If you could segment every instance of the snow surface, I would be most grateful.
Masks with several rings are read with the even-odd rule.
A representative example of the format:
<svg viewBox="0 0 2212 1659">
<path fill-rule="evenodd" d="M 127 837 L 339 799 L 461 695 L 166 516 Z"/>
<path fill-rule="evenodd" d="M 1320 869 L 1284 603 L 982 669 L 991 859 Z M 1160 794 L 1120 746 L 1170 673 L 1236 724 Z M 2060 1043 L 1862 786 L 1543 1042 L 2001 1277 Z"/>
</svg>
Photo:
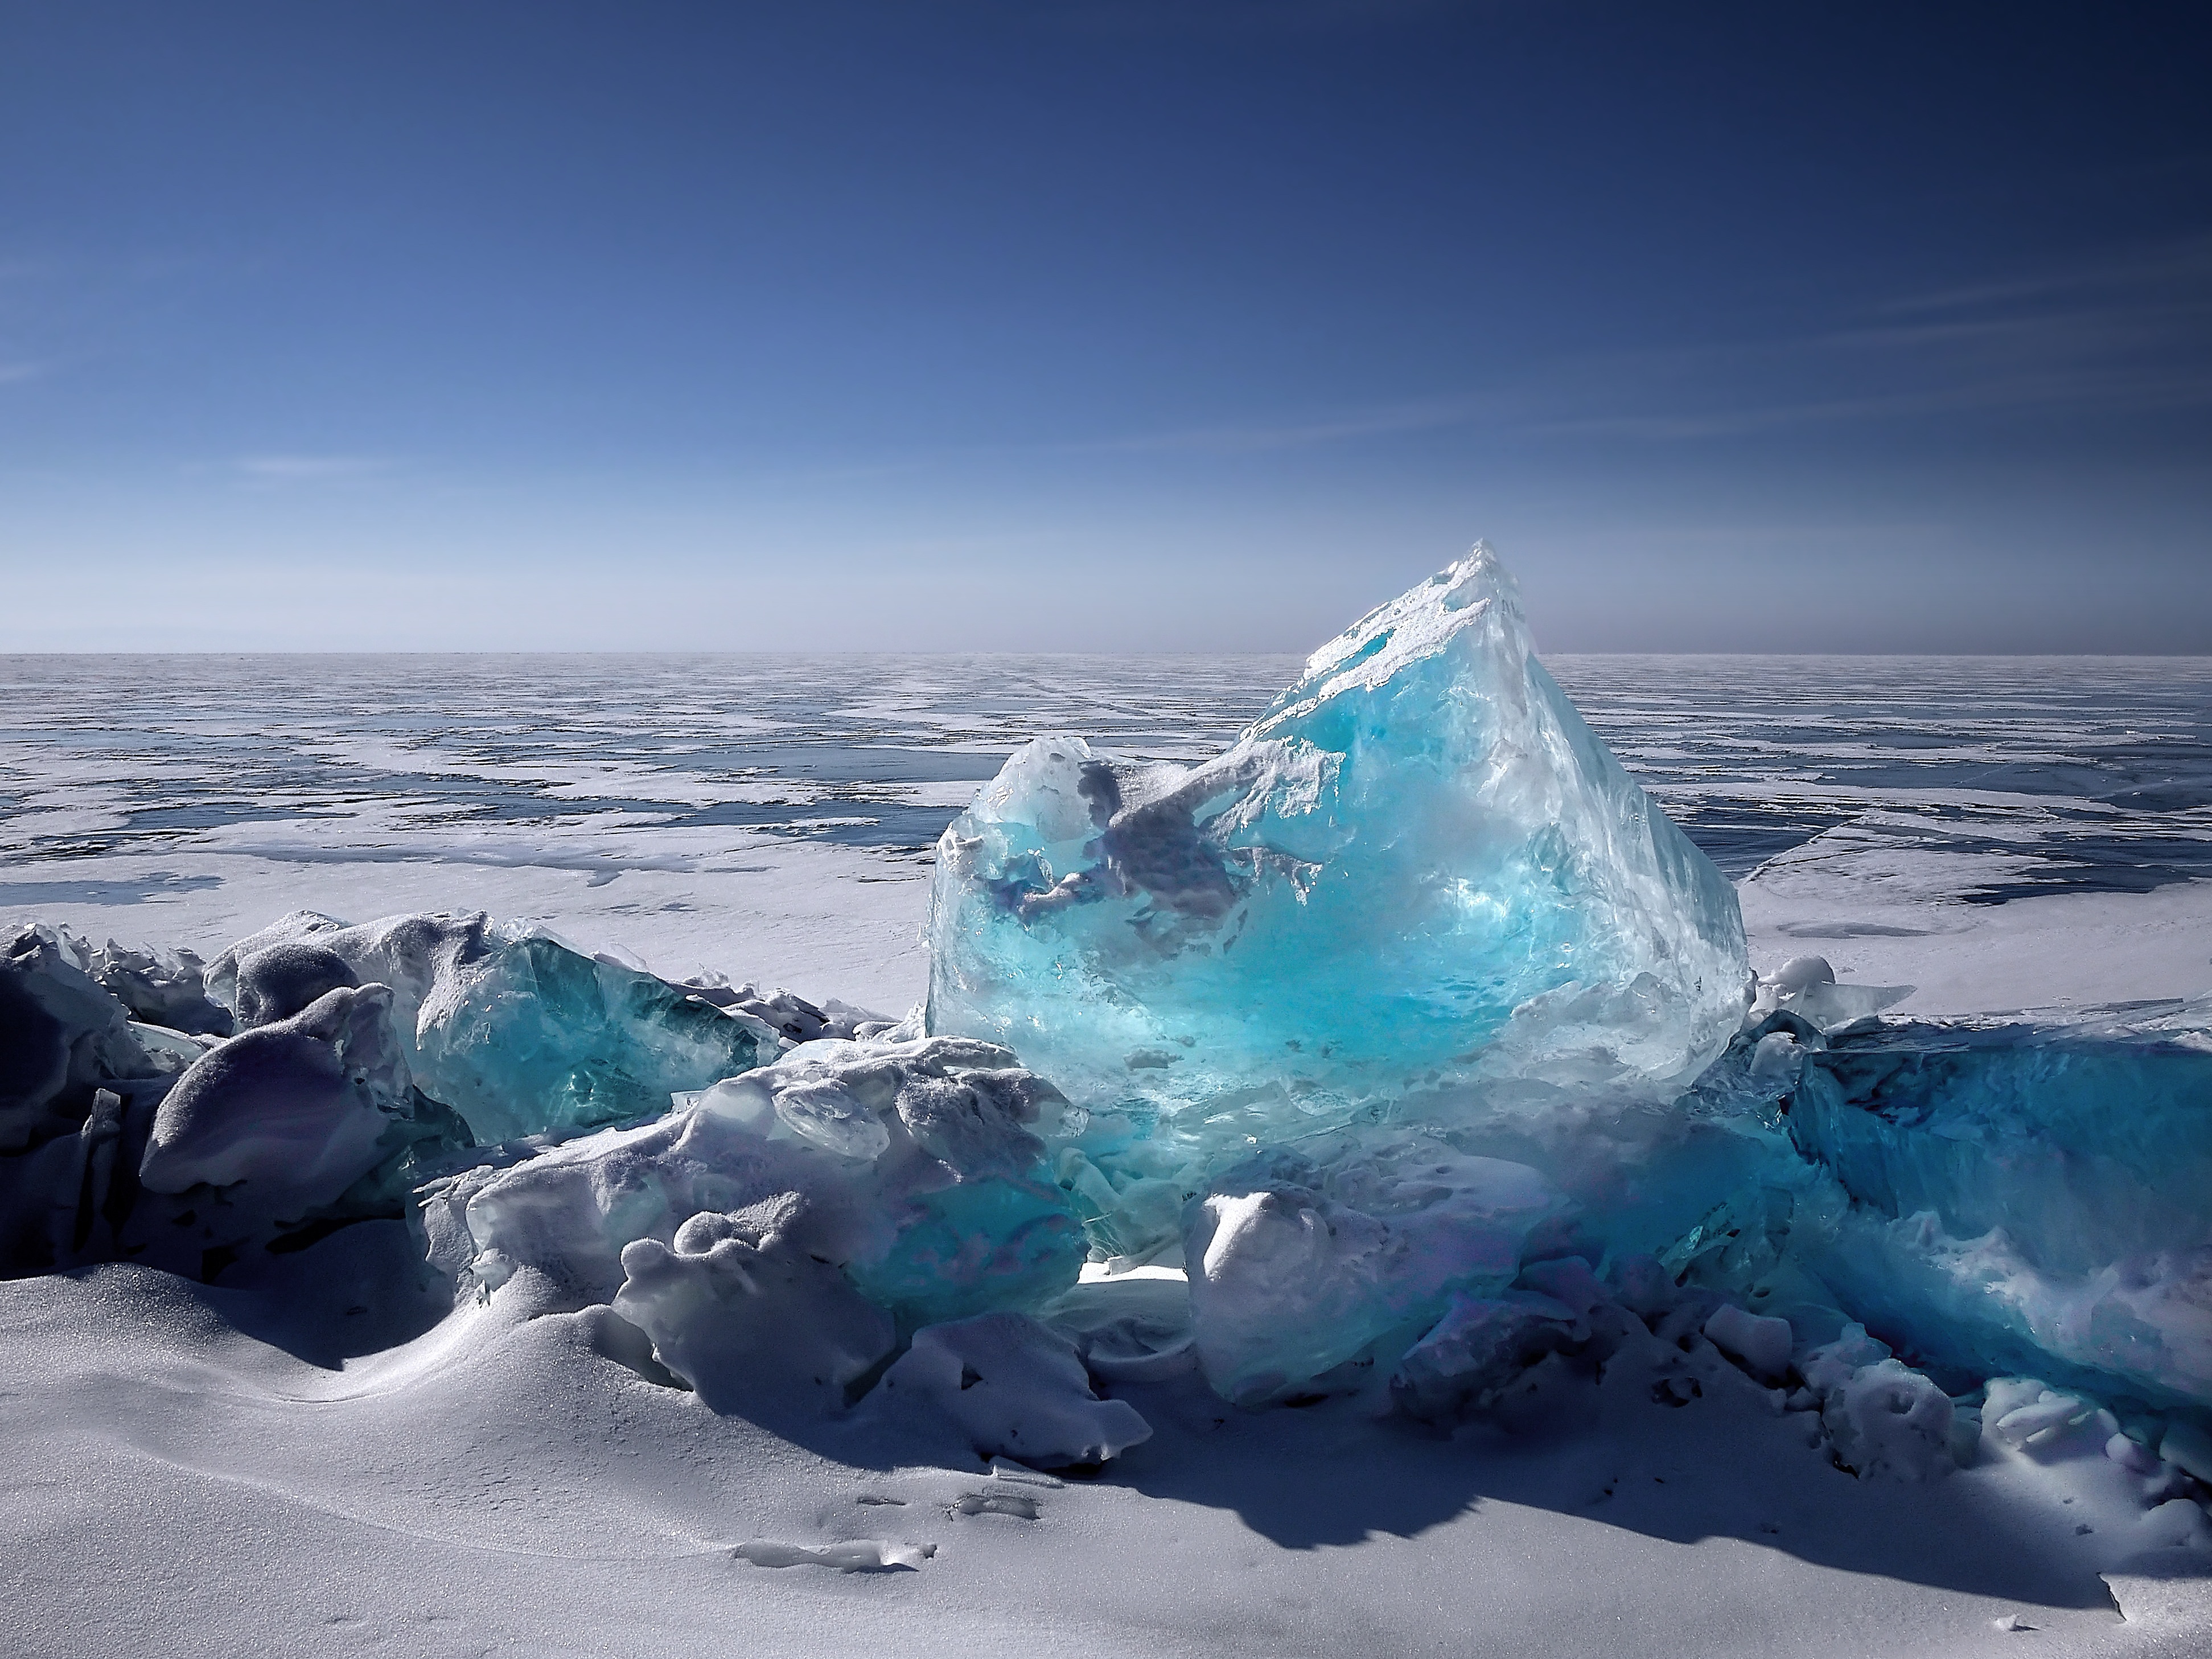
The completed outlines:
<svg viewBox="0 0 2212 1659">
<path fill-rule="evenodd" d="M 1892 1012 L 1924 1017 L 2106 1005 L 2201 994 L 2212 988 L 2212 881 L 2189 881 L 2142 893 L 2069 892 L 2016 898 L 1996 907 L 1958 901 L 1960 871 L 1914 871 L 1893 856 L 1879 862 L 1823 845 L 1826 837 L 1769 864 L 1738 887 L 1753 963 L 1770 966 L 1808 951 L 1823 956 L 1847 980 L 1916 988 Z"/>
<path fill-rule="evenodd" d="M 2203 1510 L 2164 1492 L 2172 1468 L 2062 1390 L 2024 1384 L 1942 1431 L 1967 1463 L 1933 1481 L 1857 1478 L 1833 1466 L 1833 1446 L 1881 1440 L 1887 1463 L 1929 1468 L 1939 1410 L 1872 1351 L 1848 1352 L 1801 1397 L 1764 1385 L 1771 1350 L 1753 1316 L 1708 1316 L 1676 1351 L 1565 1391 L 1517 1437 L 1382 1418 L 1372 1390 L 1251 1413 L 1219 1400 L 1160 1310 L 1182 1288 L 1172 1269 L 1087 1277 L 1078 1296 L 1090 1370 L 1151 1429 L 1095 1476 L 1036 1474 L 953 1434 L 918 1461 L 910 1425 L 767 1428 L 673 1387 L 604 1315 L 568 1310 L 528 1273 L 454 1314 L 408 1272 L 416 1249 L 398 1224 L 369 1222 L 277 1259 L 255 1283 L 208 1285 L 126 1264 L 0 1283 L 0 1391 L 9 1401 L 3 1646 L 36 1653 L 835 1654 L 1972 1654 L 2202 1655 L 2212 1637 Z M 620 787 L 672 792 L 666 764 L 584 755 L 526 778 L 580 799 L 574 823 L 480 823 L 301 788 L 324 822 L 228 819 L 137 836 L 116 790 L 184 788 L 190 757 L 155 768 L 83 743 L 66 769 L 33 756 L 39 794 L 9 811 L 0 921 L 37 917 L 208 954 L 302 906 L 343 915 L 487 908 L 684 975 L 696 964 L 896 1012 L 921 996 L 927 866 L 895 848 L 666 822 L 664 811 L 598 805 Z M 1849 981 L 1918 986 L 1898 1012 L 1960 1012 L 2192 995 L 2212 986 L 2212 888 L 2184 859 L 2147 891 L 2075 884 L 2031 805 L 1973 793 L 1974 833 L 1869 828 L 1868 813 L 1914 787 L 1893 777 L 1807 788 L 1806 836 L 1735 867 L 1756 965 L 1818 951 Z M 2022 728 L 2054 763 L 2083 750 L 2077 719 L 2052 697 L 2005 732 L 1965 734 L 1956 763 L 1981 771 L 2017 761 Z M 774 1244 L 769 1227 L 687 1240 L 717 1294 Z M 1666 700 L 1627 664 L 1611 702 L 1555 667 L 1602 732 Z M 895 722 L 928 699 L 895 676 L 873 714 Z M 1670 806 L 1665 757 L 1615 744 Z M 2148 694 L 2118 726 L 2158 737 Z M 789 808 L 796 790 L 753 782 L 750 799 Z M 476 754 L 438 763 L 478 775 L 509 763 Z M 984 777 L 1005 719 L 979 722 Z M 1994 883 L 2021 885 L 2001 904 L 1962 897 Z M 2201 809 L 2183 803 L 2178 839 L 2201 834 Z M 1688 821 L 1728 800 L 1710 781 Z M 406 767 L 434 764 L 410 736 Z"/>
<path fill-rule="evenodd" d="M 371 1223 L 304 1252 L 285 1303 L 124 1266 L 0 1285 L 0 1385 L 9 1395 L 7 1630 L 12 1650 L 57 1656 L 268 1652 L 653 1656 L 672 1653 L 975 1655 L 1637 1654 L 1886 1656 L 2010 1653 L 2030 1626 L 2038 1654 L 2197 1656 L 2212 1617 L 2197 1551 L 2160 1540 L 2203 1524 L 2133 1503 L 2117 1463 L 2077 1447 L 2017 1450 L 1985 1434 L 1980 1463 L 1932 1486 L 1852 1479 L 1808 1443 L 1807 1420 L 1729 1366 L 1708 1365 L 1703 1396 L 1672 1408 L 1639 1386 L 1614 1390 L 1594 1430 L 1547 1442 L 1439 1438 L 1370 1422 L 1352 1401 L 1250 1414 L 1225 1406 L 1193 1377 L 1117 1387 L 1153 1430 L 1096 1479 L 1063 1480 L 975 1458 L 915 1465 L 807 1445 L 645 1380 L 596 1349 L 591 1316 L 473 1307 L 402 1348 L 344 1359 L 417 1311 L 386 1302 L 397 1225 Z M 314 1318 L 298 1316 L 296 1286 L 321 1287 Z"/>
</svg>

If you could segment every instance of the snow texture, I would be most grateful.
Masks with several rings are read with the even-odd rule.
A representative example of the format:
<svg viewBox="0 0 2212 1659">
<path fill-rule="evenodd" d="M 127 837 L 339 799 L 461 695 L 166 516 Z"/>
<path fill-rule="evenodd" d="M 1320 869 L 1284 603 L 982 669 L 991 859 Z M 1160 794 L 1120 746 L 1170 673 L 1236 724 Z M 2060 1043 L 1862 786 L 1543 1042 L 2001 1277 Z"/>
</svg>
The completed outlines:
<svg viewBox="0 0 2212 1659">
<path fill-rule="evenodd" d="M 643 1330 L 660 1365 L 690 1385 L 714 1410 L 778 1416 L 799 1405 L 820 1413 L 843 1407 L 846 1389 L 893 1352 L 896 1332 L 890 1316 L 860 1297 L 834 1261 L 810 1249 L 804 1199 L 789 1193 L 739 1212 L 697 1213 L 683 1223 L 670 1245 L 648 1237 L 628 1243 L 620 1255 L 625 1281 L 612 1300 L 613 1310 Z"/>
<path fill-rule="evenodd" d="M 385 987 L 337 987 L 321 993 L 295 1012 L 244 1030 L 194 1063 L 167 1093 L 157 1109 L 140 1167 L 140 1181 L 150 1193 L 179 1194 L 200 1185 L 223 1188 L 245 1182 L 271 1212 L 295 1214 L 332 1200 L 376 1164 L 386 1125 L 409 1112 L 410 1083 L 404 1057 L 390 1026 L 391 992 Z"/>
<path fill-rule="evenodd" d="M 1004 1049 L 965 1039 L 924 1038 L 902 1042 L 822 1040 L 775 1063 L 688 1095 L 660 1118 L 469 1168 L 426 1188 L 422 1209 L 434 1259 L 454 1274 L 489 1290 L 530 1268 L 574 1307 L 609 1299 L 622 1290 L 672 1334 L 692 1322 L 682 1310 L 704 1298 L 732 1301 L 740 1267 L 750 1277 L 774 1237 L 787 1267 L 797 1268 L 792 1249 L 834 1266 L 875 1304 L 914 1326 L 1042 1300 L 1075 1282 L 1082 1261 L 1078 1222 L 1042 1167 L 1044 1146 L 1030 1130 L 1044 1109 L 1066 1103 Z M 780 1295 L 763 1291 L 748 1304 L 771 1318 Z M 712 1212 L 687 1244 L 679 1231 Z M 666 1250 L 631 1253 L 641 1240 Z"/>
<path fill-rule="evenodd" d="M 1097 1398 L 1073 1343 L 1022 1314 L 1000 1312 L 926 1328 L 916 1333 L 910 1348 L 886 1371 L 871 1402 L 875 1413 L 895 1421 L 940 1419 L 956 1427 L 975 1452 L 987 1459 L 1001 1455 L 1045 1467 L 1101 1464 L 1150 1437 L 1151 1427 L 1128 1402 Z"/>
</svg>

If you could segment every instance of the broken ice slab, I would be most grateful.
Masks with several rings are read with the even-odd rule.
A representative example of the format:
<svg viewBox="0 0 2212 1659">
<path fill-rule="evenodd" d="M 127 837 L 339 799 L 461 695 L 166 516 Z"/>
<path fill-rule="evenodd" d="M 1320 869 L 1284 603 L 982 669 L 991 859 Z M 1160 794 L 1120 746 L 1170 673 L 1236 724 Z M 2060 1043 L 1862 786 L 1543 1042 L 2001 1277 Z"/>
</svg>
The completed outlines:
<svg viewBox="0 0 2212 1659">
<path fill-rule="evenodd" d="M 685 1346 L 705 1353 L 719 1340 L 682 1328 L 711 1302 L 744 1305 L 744 1281 L 801 1267 L 790 1249 L 845 1276 L 863 1297 L 896 1316 L 903 1328 L 1045 1301 L 1075 1283 L 1082 1260 L 1078 1222 L 1042 1166 L 1042 1144 L 1030 1131 L 1060 1097 L 1001 1048 L 969 1040 L 934 1038 L 901 1043 L 826 1040 L 804 1045 L 781 1061 L 702 1092 L 657 1121 L 580 1136 L 545 1150 L 519 1148 L 424 1188 L 422 1212 L 434 1262 L 459 1279 L 494 1289 L 526 1268 L 578 1307 L 623 1294 L 653 1304 Z M 775 1214 L 737 1244 L 727 1221 L 766 1204 Z M 661 1247 L 631 1258 L 623 1248 L 642 1239 Z M 683 1228 L 704 1212 L 713 1212 L 684 1245 Z"/>
<path fill-rule="evenodd" d="M 538 1133 L 565 1134 L 664 1111 L 672 1092 L 696 1091 L 778 1056 L 784 1042 L 763 1021 L 613 959 L 581 954 L 544 931 L 495 927 L 482 915 L 398 915 L 353 927 L 312 912 L 298 912 L 230 948 L 213 964 L 210 984 L 249 1020 L 264 1006 L 289 1013 L 288 1003 L 331 983 L 383 984 L 393 990 L 393 1024 L 407 1047 L 416 1084 L 428 1096 L 460 1113 L 479 1142 L 492 1143 Z"/>
<path fill-rule="evenodd" d="M 1903 1022 L 1860 1028 L 1808 1045 L 1802 1079 L 1787 1103 L 1787 1132 L 1805 1165 L 1774 1165 L 1688 1260 L 1707 1279 L 1757 1277 L 1767 1260 L 1815 1279 L 1840 1306 L 1896 1346 L 1978 1376 L 2027 1371 L 2160 1406 L 2212 1405 L 2212 999 L 2035 1023 Z"/>
<path fill-rule="evenodd" d="M 1138 1101 L 1200 1145 L 1272 1139 L 1413 1088 L 1468 1079 L 1663 1098 L 1687 1084 L 1725 1046 L 1742 1015 L 1750 979 L 1734 889 L 1623 771 L 1534 658 L 1510 577 L 1486 547 L 1368 617 L 1313 656 L 1303 678 L 1222 757 L 1197 767 L 1121 765 L 1075 738 L 1043 738 L 1018 751 L 941 839 L 933 896 L 929 1030 L 999 1040 L 1094 1109 Z"/>
<path fill-rule="evenodd" d="M 2212 999 L 2142 1018 L 2090 1018 L 2062 1024 L 1898 1023 L 1832 1039 L 1827 1051 L 1812 1055 L 1790 1114 L 1792 1139 L 1833 1170 L 1856 1200 L 1896 1217 L 1932 1211 L 1947 1234 L 1966 1239 L 2001 1228 L 2014 1237 L 2023 1260 L 2041 1272 L 2087 1274 L 2118 1261 L 2212 1242 Z"/>
<path fill-rule="evenodd" d="M 458 1109 L 483 1141 L 549 1131 L 564 1133 L 658 1113 L 676 1091 L 698 1089 L 776 1057 L 782 1042 L 766 1025 L 742 1013 L 720 1009 L 651 975 L 579 954 L 542 933 L 505 940 L 424 1004 L 418 1027 L 420 1080 L 426 1092 Z"/>
</svg>

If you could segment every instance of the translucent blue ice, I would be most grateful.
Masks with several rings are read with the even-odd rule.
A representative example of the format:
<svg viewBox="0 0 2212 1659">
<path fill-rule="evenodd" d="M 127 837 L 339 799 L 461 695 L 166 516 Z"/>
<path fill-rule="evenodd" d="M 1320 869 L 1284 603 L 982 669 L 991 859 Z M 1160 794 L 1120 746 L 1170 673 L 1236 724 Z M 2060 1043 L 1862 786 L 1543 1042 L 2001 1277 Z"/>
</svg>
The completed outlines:
<svg viewBox="0 0 2212 1659">
<path fill-rule="evenodd" d="M 940 841 L 933 914 L 929 1030 L 1001 1041 L 1093 1109 L 1134 1102 L 1200 1145 L 1267 1140 L 1442 1081 L 1527 1082 L 1659 1099 L 1679 1091 L 1720 1052 L 1739 1024 L 1749 978 L 1734 889 L 1624 772 L 1534 657 L 1512 580 L 1486 547 L 1368 617 L 1312 657 L 1303 677 L 1225 754 L 1198 767 L 1119 765 L 1076 738 L 1042 738 L 1018 752 Z"/>
<path fill-rule="evenodd" d="M 423 1007 L 417 1027 L 417 1073 L 423 1090 L 461 1113 L 480 1140 L 493 1141 L 542 1132 L 567 1133 L 664 1111 L 672 1092 L 698 1089 L 775 1057 L 782 1045 L 760 1021 L 719 1007 L 651 975 L 571 951 L 550 937 L 537 934 L 501 941 Z"/>
<path fill-rule="evenodd" d="M 2025 1370 L 2166 1403 L 2212 1401 L 2212 1002 L 2052 1026 L 1898 1024 L 1837 1038 L 1829 1051 L 1811 1055 L 1788 1119 L 1794 1143 L 1833 1179 L 1801 1197 L 1790 1219 L 1790 1253 L 1887 1340 L 1979 1375 Z"/>
<path fill-rule="evenodd" d="M 718 1409 L 834 1414 L 878 1376 L 878 1403 L 982 1452 L 1097 1461 L 1143 1431 L 1085 1380 L 1162 1382 L 1194 1367 L 1223 1396 L 1254 1405 L 1387 1380 L 1401 1408 L 1436 1421 L 1497 1410 L 1533 1367 L 1579 1376 L 1630 1355 L 1638 1390 L 1691 1390 L 1686 1356 L 1805 1395 L 1852 1468 L 1929 1479 L 1948 1468 L 1958 1426 L 1946 1389 L 2013 1371 L 2166 1409 L 2212 1407 L 2212 1005 L 2030 1026 L 1885 1021 L 1905 988 L 1837 984 L 1826 963 L 1802 957 L 1751 991 L 1733 889 L 1626 775 L 1534 658 L 1510 577 L 1482 548 L 1334 641 L 1224 755 L 1198 766 L 1133 766 L 1061 737 L 1022 749 L 944 836 L 935 882 L 927 1028 L 878 1029 L 753 987 L 682 985 L 478 915 L 398 916 L 356 927 L 300 912 L 212 964 L 25 935 L 0 954 L 0 1271 L 32 1271 L 119 1256 L 209 1276 L 414 1201 L 431 1258 L 462 1287 L 543 1308 L 612 1308 L 602 1326 Z M 2038 1383 L 2002 1417 L 2024 1435 L 2075 1406 Z M 1185 1271 L 1078 1281 L 1085 1260 Z"/>
<path fill-rule="evenodd" d="M 311 912 L 298 912 L 230 948 L 215 963 L 209 977 L 248 1024 L 287 1016 L 335 985 L 388 986 L 395 1031 L 408 1054 L 415 1083 L 427 1096 L 459 1113 L 479 1143 L 534 1135 L 562 1135 L 664 1112 L 672 1092 L 695 1091 L 775 1058 L 785 1044 L 761 1018 L 607 957 L 584 955 L 544 932 L 496 927 L 481 914 L 398 916 L 353 926 Z"/>
</svg>

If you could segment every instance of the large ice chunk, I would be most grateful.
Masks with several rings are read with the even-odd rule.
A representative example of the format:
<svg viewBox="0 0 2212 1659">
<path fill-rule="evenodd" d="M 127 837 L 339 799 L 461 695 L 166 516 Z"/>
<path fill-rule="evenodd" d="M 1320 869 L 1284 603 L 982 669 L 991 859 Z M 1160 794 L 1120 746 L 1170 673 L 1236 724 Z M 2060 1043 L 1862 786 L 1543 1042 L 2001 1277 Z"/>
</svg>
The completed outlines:
<svg viewBox="0 0 2212 1659">
<path fill-rule="evenodd" d="M 929 1030 L 1004 1041 L 1087 1106 L 1145 1102 L 1205 1141 L 1261 1138 L 1442 1080 L 1525 1081 L 1656 1097 L 1680 1091 L 1720 1051 L 1740 1024 L 1750 976 L 1732 887 L 1626 774 L 1534 658 L 1510 575 L 1480 544 L 1468 556 L 1367 617 L 1313 656 L 1303 677 L 1222 757 L 1194 768 L 1121 766 L 1074 738 L 1042 738 L 1016 754 L 940 841 L 933 906 Z"/>
<path fill-rule="evenodd" d="M 1670 1263 L 1699 1284 L 1765 1298 L 1763 1311 L 1788 1316 L 1802 1340 L 1825 1341 L 1846 1313 L 1898 1346 L 1968 1376 L 2030 1372 L 2160 1407 L 2212 1405 L 2212 999 L 2075 1013 L 2042 1022 L 1856 1020 L 1832 1032 L 1784 1008 L 1749 1027 L 1679 1109 L 1725 1115 L 1743 1146 L 1765 1145 L 1769 1155 L 1668 1252 Z M 1762 1063 L 1777 1042 L 1794 1051 L 1784 1069 Z"/>
<path fill-rule="evenodd" d="M 2051 1024 L 1899 1024 L 1845 1035 L 1809 1057 L 1788 1120 L 1796 1146 L 1834 1179 L 1798 1201 L 1789 1237 L 1794 1255 L 1868 1319 L 1921 1351 L 1978 1373 L 2032 1369 L 2167 1403 L 2212 1404 L 2212 1000 Z"/>
<path fill-rule="evenodd" d="M 461 1112 L 480 1139 L 493 1140 L 549 1130 L 563 1133 L 663 1110 L 672 1092 L 695 1089 L 775 1057 L 783 1046 L 775 1033 L 752 1017 L 718 1007 L 653 975 L 575 952 L 542 933 L 503 940 L 484 957 L 440 984 L 418 1018 L 417 1041 L 424 1091 Z"/>
<path fill-rule="evenodd" d="M 185 1071 L 157 1108 L 140 1169 L 141 1182 L 151 1192 L 179 1194 L 196 1187 L 251 1186 L 258 1211 L 275 1217 L 296 1218 L 310 1207 L 329 1203 L 379 1162 L 387 1125 L 410 1109 L 410 1086 L 404 1055 L 388 1025 L 389 991 L 383 987 L 333 988 L 285 1020 L 245 1032 L 218 1046 Z"/>
</svg>

